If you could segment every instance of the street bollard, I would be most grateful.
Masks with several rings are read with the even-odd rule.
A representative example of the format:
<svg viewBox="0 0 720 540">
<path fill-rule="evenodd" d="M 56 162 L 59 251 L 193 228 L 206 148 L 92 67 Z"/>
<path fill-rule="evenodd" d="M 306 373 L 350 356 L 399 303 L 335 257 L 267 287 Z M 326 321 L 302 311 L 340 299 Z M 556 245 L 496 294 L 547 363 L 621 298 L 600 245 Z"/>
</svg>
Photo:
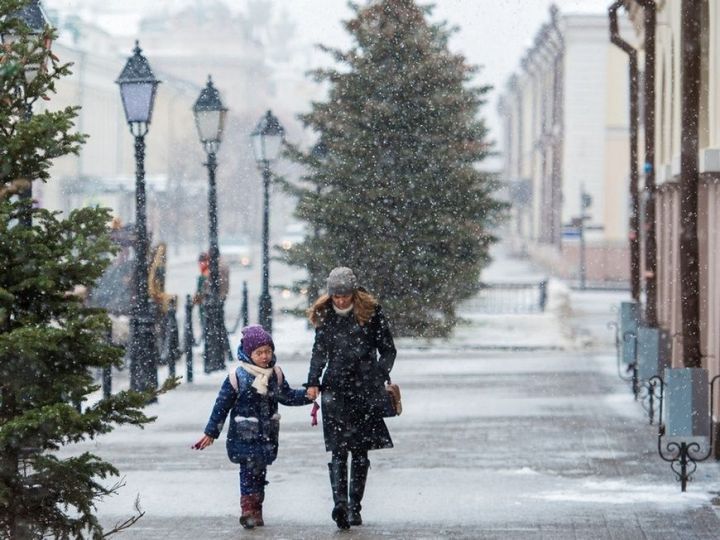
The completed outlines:
<svg viewBox="0 0 720 540">
<path fill-rule="evenodd" d="M 192 322 L 193 304 L 191 295 L 187 295 L 186 298 L 184 327 L 184 339 L 183 337 L 184 352 L 186 363 L 186 378 L 188 383 L 193 383 L 193 353 L 192 349 L 194 342 L 194 335 Z"/>
<path fill-rule="evenodd" d="M 539 307 L 541 312 L 545 312 L 547 301 L 547 287 L 548 281 L 544 280 L 539 283 Z"/>
<path fill-rule="evenodd" d="M 102 388 L 103 398 L 108 398 L 111 396 L 112 386 L 112 368 L 109 366 L 102 369 Z"/>
<path fill-rule="evenodd" d="M 112 366 L 107 366 L 102 368 L 102 388 L 103 398 L 108 398 L 111 396 L 112 388 Z M 108 343 L 112 343 L 112 328 L 110 328 L 107 333 L 107 337 L 106 338 Z"/>
<path fill-rule="evenodd" d="M 243 323 L 243 327 L 247 327 L 249 323 L 249 319 L 248 296 L 248 292 L 247 281 L 243 281 L 242 305 L 241 310 Z"/>
<path fill-rule="evenodd" d="M 176 362 L 182 354 L 180 350 L 179 337 L 179 332 L 176 314 L 176 300 L 174 297 L 170 300 L 166 322 L 166 330 L 165 334 L 166 338 L 165 354 L 166 354 L 170 377 L 175 377 L 176 373 Z"/>
<path fill-rule="evenodd" d="M 248 309 L 248 298 L 247 281 L 243 281 L 243 287 L 241 307 L 237 317 L 233 326 L 228 333 L 233 334 L 240 328 L 241 322 L 243 327 L 247 327 L 249 322 Z"/>
</svg>

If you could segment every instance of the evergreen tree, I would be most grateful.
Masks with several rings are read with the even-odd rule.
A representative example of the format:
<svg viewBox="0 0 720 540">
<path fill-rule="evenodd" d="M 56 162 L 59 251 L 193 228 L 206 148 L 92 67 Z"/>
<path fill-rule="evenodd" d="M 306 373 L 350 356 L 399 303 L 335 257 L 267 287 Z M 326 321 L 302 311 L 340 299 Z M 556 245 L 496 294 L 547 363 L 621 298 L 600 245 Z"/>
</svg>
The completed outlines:
<svg viewBox="0 0 720 540">
<path fill-rule="evenodd" d="M 451 31 L 443 24 L 429 24 L 426 19 L 432 9 L 417 6 L 413 0 L 376 0 L 362 7 L 352 4 L 356 17 L 345 24 L 355 43 L 348 52 L 325 48 L 343 67 L 313 72 L 317 80 L 329 83 L 328 100 L 314 103 L 310 112 L 300 116 L 305 126 L 319 133 L 320 146 L 307 153 L 291 146 L 289 155 L 305 167 L 304 185 L 287 187 L 299 197 L 296 216 L 312 225 L 305 241 L 287 254 L 286 262 L 309 269 L 312 295 L 332 267 L 340 265 L 354 268 L 362 284 L 379 297 L 399 335 L 446 335 L 456 322 L 456 305 L 477 290 L 481 270 L 489 261 L 488 248 L 495 239 L 490 231 L 500 218 L 504 206 L 491 198 L 495 183 L 489 175 L 475 168 L 490 152 L 485 123 L 478 115 L 490 87 L 468 87 L 475 69 L 467 65 L 464 58 L 447 50 Z"/>
<path fill-rule="evenodd" d="M 160 392 L 121 392 L 91 404 L 88 395 L 99 390 L 90 372 L 98 368 L 121 365 L 122 351 L 107 342 L 110 321 L 103 310 L 87 308 L 73 292 L 77 287 L 91 288 L 109 261 L 113 248 L 107 233 L 108 210 L 89 208 L 75 210 L 64 220 L 56 213 L 34 208 L 28 199 L 17 196 L 28 182 L 47 181 L 52 158 L 77 152 L 86 136 L 72 132 L 76 107 L 27 115 L 29 106 L 53 93 L 55 82 L 69 73 L 69 68 L 52 55 L 48 47 L 54 35 L 51 29 L 34 38 L 17 16 L 25 1 L 1 0 L 0 5 L 0 32 L 17 38 L 0 48 L 0 537 L 18 539 L 52 536 L 57 538 L 102 537 L 103 532 L 93 511 L 96 499 L 113 493 L 118 485 L 107 485 L 108 477 L 119 474 L 115 467 L 89 452 L 61 459 L 56 452 L 60 447 L 111 431 L 116 424 L 142 425 L 152 420 L 141 409 Z M 24 74 L 24 65 L 40 67 L 37 77 L 28 83 Z M 177 383 L 172 379 L 160 391 L 165 391 Z"/>
</svg>

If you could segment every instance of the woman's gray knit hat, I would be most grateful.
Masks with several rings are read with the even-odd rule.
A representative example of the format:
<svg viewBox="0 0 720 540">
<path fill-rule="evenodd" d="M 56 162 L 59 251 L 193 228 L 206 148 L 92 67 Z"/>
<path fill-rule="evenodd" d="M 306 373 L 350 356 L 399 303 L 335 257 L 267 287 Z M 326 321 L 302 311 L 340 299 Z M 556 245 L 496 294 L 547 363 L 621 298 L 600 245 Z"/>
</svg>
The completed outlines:
<svg viewBox="0 0 720 540">
<path fill-rule="evenodd" d="M 346 267 L 335 267 L 330 273 L 327 279 L 327 291 L 329 296 L 338 295 L 352 295 L 358 287 L 356 276 L 350 268 Z"/>
</svg>

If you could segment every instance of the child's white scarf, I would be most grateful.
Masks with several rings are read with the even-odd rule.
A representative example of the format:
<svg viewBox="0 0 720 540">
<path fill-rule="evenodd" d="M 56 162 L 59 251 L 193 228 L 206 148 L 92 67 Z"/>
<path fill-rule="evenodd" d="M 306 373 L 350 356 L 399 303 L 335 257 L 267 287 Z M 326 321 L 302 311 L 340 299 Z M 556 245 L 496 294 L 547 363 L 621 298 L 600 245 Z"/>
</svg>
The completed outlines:
<svg viewBox="0 0 720 540">
<path fill-rule="evenodd" d="M 267 394 L 269 379 L 273 372 L 273 368 L 262 368 L 246 362 L 241 362 L 240 365 L 243 369 L 255 377 L 251 386 L 256 389 L 259 394 L 263 395 Z"/>
</svg>

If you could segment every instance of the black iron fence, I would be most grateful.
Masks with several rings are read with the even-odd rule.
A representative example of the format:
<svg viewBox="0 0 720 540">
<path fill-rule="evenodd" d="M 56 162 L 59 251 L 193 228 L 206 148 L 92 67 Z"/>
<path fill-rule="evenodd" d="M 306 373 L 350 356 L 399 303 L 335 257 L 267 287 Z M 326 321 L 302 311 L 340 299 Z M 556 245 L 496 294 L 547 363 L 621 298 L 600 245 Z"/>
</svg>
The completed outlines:
<svg viewBox="0 0 720 540">
<path fill-rule="evenodd" d="M 462 303 L 460 311 L 464 312 L 488 314 L 520 314 L 544 312 L 547 304 L 547 279 L 535 282 L 481 282 L 479 292 L 473 297 Z"/>
<path fill-rule="evenodd" d="M 155 325 L 156 341 L 156 356 L 158 365 L 167 365 L 168 367 L 170 376 L 175 376 L 175 364 L 183 356 L 183 349 L 181 348 L 179 330 L 176 313 L 177 309 L 177 304 L 175 299 L 171 299 L 167 310 L 157 321 Z M 111 368 L 104 368 L 100 374 L 102 385 L 103 397 L 109 397 L 112 392 L 112 381 L 113 377 Z M 117 343 L 126 348 L 130 345 L 126 343 Z M 111 335 L 108 335 L 108 340 L 112 340 Z M 130 368 L 126 364 L 125 369 Z"/>
<path fill-rule="evenodd" d="M 182 332 L 177 320 L 177 301 L 173 298 L 170 302 L 167 312 L 158 320 L 155 330 L 157 338 L 157 367 L 164 365 L 168 366 L 169 376 L 174 377 L 176 373 L 176 364 L 184 355 L 185 359 L 186 381 L 189 383 L 193 382 L 193 348 L 205 342 L 202 330 L 199 337 L 195 336 L 193 325 L 193 313 L 195 309 L 195 304 L 191 295 L 187 295 L 185 300 L 184 317 Z M 241 325 L 248 326 L 248 298 L 247 283 L 244 282 L 241 308 L 233 327 L 228 330 L 230 334 L 234 333 Z M 99 373 L 102 383 L 102 390 L 105 397 L 109 396 L 112 391 L 112 371 L 109 367 Z M 226 339 L 226 351 L 229 361 L 233 359 L 228 339 Z M 127 343 L 117 343 L 122 346 L 127 347 Z M 112 340 L 112 336 L 108 334 L 108 340 Z"/>
</svg>

